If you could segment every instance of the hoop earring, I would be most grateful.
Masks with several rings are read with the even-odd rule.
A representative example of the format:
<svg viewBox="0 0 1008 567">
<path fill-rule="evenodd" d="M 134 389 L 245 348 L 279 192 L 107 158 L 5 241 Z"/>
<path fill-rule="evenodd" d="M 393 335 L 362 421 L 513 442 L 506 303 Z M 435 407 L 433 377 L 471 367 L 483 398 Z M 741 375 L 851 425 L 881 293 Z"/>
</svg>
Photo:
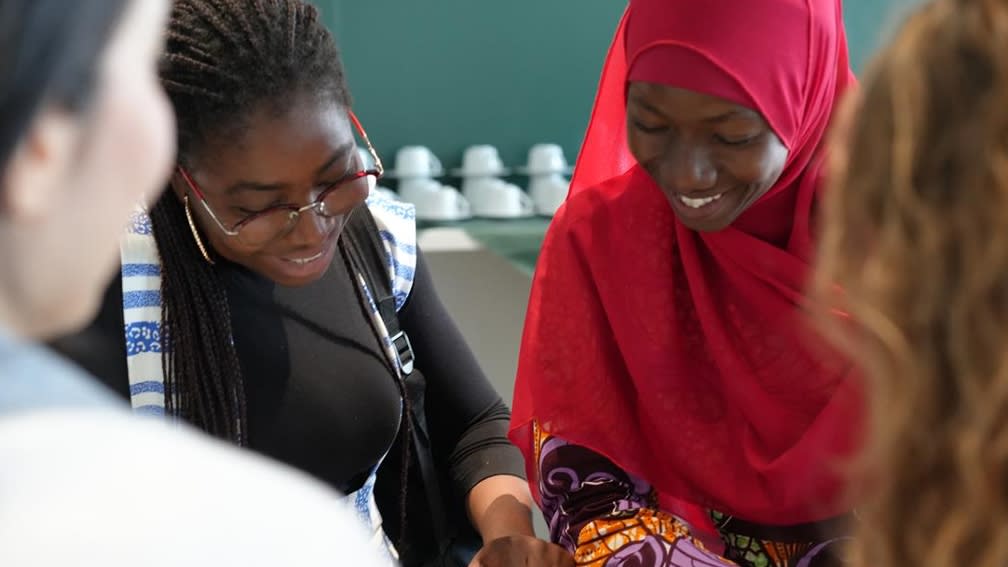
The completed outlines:
<svg viewBox="0 0 1008 567">
<path fill-rule="evenodd" d="M 211 258 L 198 233 L 191 210 L 189 203 L 188 195 L 184 195 L 184 208 L 187 220 L 192 234 L 196 244 L 203 257 L 210 265 L 214 265 L 215 263 Z"/>
</svg>

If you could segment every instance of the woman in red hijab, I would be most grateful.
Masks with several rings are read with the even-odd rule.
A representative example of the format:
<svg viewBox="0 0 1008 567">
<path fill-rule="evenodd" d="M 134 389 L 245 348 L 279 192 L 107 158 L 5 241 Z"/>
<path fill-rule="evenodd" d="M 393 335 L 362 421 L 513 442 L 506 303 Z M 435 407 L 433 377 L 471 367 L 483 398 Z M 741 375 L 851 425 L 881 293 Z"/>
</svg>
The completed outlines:
<svg viewBox="0 0 1008 567">
<path fill-rule="evenodd" d="M 568 200 L 551 227 L 537 269 L 518 372 L 512 438 L 524 451 L 533 487 L 549 521 L 553 540 L 573 551 L 580 564 L 701 565 L 731 562 L 762 567 L 827 565 L 836 560 L 833 546 L 846 532 L 843 467 L 856 448 L 860 408 L 856 383 L 847 365 L 817 344 L 801 310 L 814 247 L 812 222 L 819 194 L 823 136 L 841 94 L 852 85 L 840 0 L 631 0 L 610 52 Z"/>
</svg>

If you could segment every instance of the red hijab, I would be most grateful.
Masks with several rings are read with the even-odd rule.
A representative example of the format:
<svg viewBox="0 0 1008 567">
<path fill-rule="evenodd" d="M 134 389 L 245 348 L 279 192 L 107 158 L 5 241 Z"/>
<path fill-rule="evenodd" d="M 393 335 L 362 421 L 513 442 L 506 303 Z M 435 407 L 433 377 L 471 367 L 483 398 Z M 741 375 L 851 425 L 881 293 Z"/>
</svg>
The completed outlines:
<svg viewBox="0 0 1008 567">
<path fill-rule="evenodd" d="M 549 433 L 598 452 L 654 486 L 664 508 L 696 520 L 699 508 L 710 508 L 754 522 L 783 525 L 819 520 L 845 512 L 842 467 L 856 446 L 861 400 L 848 365 L 819 344 L 801 311 L 814 248 L 810 224 L 821 178 L 821 143 L 838 97 L 855 82 L 849 68 L 840 0 L 631 0 L 613 43 L 567 201 L 549 230 L 537 268 L 519 362 L 511 436 L 524 453 L 534 479 L 535 461 L 529 426 L 534 419 Z M 715 233 L 697 233 L 683 226 L 650 176 L 635 164 L 626 147 L 625 92 L 629 80 L 666 84 L 719 97 L 759 111 L 790 152 L 780 180 L 730 227 Z"/>
</svg>

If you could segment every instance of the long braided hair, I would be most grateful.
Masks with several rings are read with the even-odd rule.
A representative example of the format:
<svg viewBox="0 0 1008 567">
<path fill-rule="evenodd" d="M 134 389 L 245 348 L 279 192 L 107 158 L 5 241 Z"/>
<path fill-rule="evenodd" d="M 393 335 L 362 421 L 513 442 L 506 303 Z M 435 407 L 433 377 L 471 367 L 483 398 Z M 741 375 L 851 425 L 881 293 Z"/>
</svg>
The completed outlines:
<svg viewBox="0 0 1008 567">
<path fill-rule="evenodd" d="M 179 160 L 188 168 L 193 168 L 211 141 L 240 134 L 249 114 L 265 105 L 279 109 L 292 94 L 311 93 L 330 97 L 336 103 L 349 108 L 350 100 L 337 47 L 315 7 L 298 0 L 176 0 L 171 16 L 160 74 L 177 116 Z M 184 208 L 172 191 L 166 191 L 150 212 L 162 264 L 163 329 L 170 347 L 163 352 L 167 410 L 214 435 L 242 445 L 247 444 L 246 404 L 241 372 L 232 337 L 231 321 L 225 288 L 217 272 L 203 259 L 189 231 Z"/>
</svg>

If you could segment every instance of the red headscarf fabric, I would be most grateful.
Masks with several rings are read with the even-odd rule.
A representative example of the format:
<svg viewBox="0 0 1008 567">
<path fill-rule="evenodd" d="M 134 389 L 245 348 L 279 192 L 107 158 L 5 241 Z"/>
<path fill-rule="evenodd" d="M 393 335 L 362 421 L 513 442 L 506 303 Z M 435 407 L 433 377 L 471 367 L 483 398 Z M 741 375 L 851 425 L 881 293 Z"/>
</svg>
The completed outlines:
<svg viewBox="0 0 1008 567">
<path fill-rule="evenodd" d="M 814 249 L 811 222 L 821 173 L 821 143 L 838 97 L 855 82 L 849 67 L 840 0 L 631 0 L 606 61 L 593 114 L 575 171 L 570 196 L 551 226 L 538 264 L 520 357 L 511 439 L 524 450 L 532 479 L 535 465 L 530 428 L 533 419 L 549 433 L 598 452 L 655 486 L 664 508 L 697 519 L 688 511 L 707 507 L 754 522 L 783 525 L 815 521 L 844 512 L 843 466 L 856 447 L 861 412 L 859 391 L 848 365 L 818 344 L 801 310 Z M 651 177 L 634 162 L 626 147 L 625 91 L 631 79 L 661 83 L 723 98 L 759 111 L 790 151 L 783 174 L 773 188 L 726 230 L 701 234 L 683 227 Z"/>
</svg>

